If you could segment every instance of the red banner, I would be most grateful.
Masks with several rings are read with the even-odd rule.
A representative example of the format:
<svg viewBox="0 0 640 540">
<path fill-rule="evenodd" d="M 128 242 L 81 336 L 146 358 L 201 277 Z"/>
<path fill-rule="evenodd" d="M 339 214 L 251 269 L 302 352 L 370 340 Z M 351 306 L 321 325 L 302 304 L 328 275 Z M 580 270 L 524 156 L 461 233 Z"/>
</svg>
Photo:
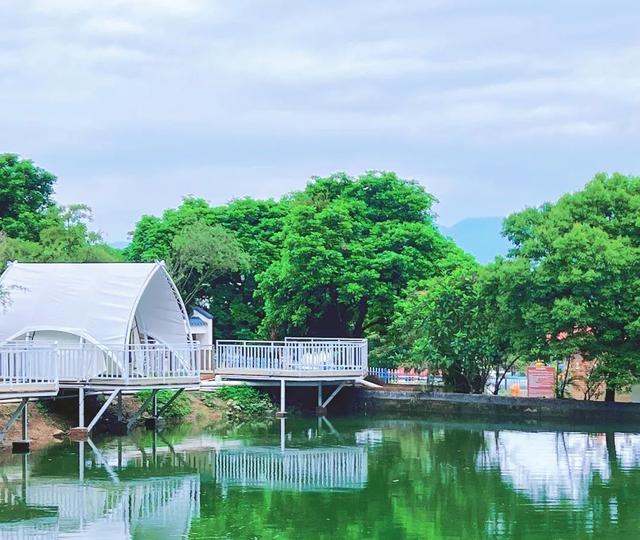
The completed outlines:
<svg viewBox="0 0 640 540">
<path fill-rule="evenodd" d="M 546 366 L 539 367 L 535 366 L 527 368 L 527 383 L 528 389 L 527 393 L 528 397 L 549 398 L 555 398 L 555 368 Z"/>
</svg>

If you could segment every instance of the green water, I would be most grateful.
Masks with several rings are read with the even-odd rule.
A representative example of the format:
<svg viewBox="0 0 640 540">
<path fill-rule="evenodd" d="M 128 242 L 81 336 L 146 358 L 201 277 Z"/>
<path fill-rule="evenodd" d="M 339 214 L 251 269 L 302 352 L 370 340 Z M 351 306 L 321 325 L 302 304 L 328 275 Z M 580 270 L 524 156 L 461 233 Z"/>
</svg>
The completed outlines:
<svg viewBox="0 0 640 540">
<path fill-rule="evenodd" d="M 83 444 L 73 443 L 57 444 L 26 456 L 0 456 L 0 538 L 156 539 L 173 538 L 340 538 L 430 538 L 614 539 L 640 538 L 640 434 L 594 428 L 590 431 L 521 430 L 511 426 L 368 417 L 329 420 L 289 419 L 285 422 L 223 430 L 196 430 L 188 426 L 156 433 L 140 431 L 128 437 L 97 440 Z"/>
</svg>

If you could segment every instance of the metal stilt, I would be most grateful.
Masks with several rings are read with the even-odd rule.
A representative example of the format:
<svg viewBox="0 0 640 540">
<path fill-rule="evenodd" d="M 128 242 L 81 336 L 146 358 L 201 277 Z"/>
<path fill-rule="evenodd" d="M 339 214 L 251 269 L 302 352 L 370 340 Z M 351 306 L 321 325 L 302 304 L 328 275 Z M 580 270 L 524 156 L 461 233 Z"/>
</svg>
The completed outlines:
<svg viewBox="0 0 640 540">
<path fill-rule="evenodd" d="M 275 415 L 280 418 L 286 417 L 286 381 L 283 379 L 281 379 L 280 384 L 280 410 Z"/>
</svg>

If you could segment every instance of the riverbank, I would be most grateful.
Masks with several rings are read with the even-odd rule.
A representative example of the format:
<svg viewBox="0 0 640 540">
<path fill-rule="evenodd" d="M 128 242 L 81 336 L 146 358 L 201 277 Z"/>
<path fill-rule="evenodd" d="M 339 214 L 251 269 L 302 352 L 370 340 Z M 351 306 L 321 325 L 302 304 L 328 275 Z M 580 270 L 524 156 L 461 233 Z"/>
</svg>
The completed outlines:
<svg viewBox="0 0 640 540">
<path fill-rule="evenodd" d="M 221 396 L 213 392 L 205 393 L 196 392 L 184 394 L 182 405 L 176 401 L 165 417 L 167 424 L 186 424 L 203 427 L 228 423 L 239 423 L 244 420 L 245 412 L 253 417 L 273 416 L 274 409 L 264 394 L 262 399 L 237 391 Z M 77 397 L 63 397 L 53 400 L 37 400 L 29 403 L 28 411 L 29 437 L 31 448 L 36 450 L 65 440 L 71 428 L 77 425 Z M 118 423 L 115 410 L 111 407 L 96 426 L 94 433 L 99 434 L 120 433 L 120 429 L 116 429 Z M 144 395 L 126 395 L 123 399 L 123 417 L 125 421 L 132 418 L 143 402 Z M 17 420 L 12 427 L 0 447 L 0 452 L 11 451 L 11 441 L 21 439 L 21 421 Z M 0 403 L 0 425 L 4 426 L 17 408 L 17 403 Z M 85 414 L 92 417 L 103 402 L 93 397 L 85 401 Z M 237 394 L 241 394 L 239 400 Z"/>
<path fill-rule="evenodd" d="M 556 420 L 585 423 L 601 422 L 630 423 L 640 423 L 640 404 L 632 403 L 611 403 L 571 400 L 503 397 L 497 396 L 424 392 L 416 388 L 397 388 L 385 387 L 381 389 L 359 389 L 355 395 L 357 410 L 362 412 L 381 413 L 399 413 L 413 415 L 432 415 L 445 418 L 456 417 L 474 418 L 485 421 L 506 419 L 513 420 Z"/>
<path fill-rule="evenodd" d="M 30 402 L 28 411 L 29 437 L 33 449 L 41 448 L 60 441 L 64 433 L 70 426 L 67 418 L 47 411 L 37 404 L 42 402 Z M 9 431 L 4 441 L 4 444 L 0 444 L 0 452 L 11 449 L 11 441 L 17 440 L 21 439 L 21 423 L 19 419 L 12 427 Z M 0 404 L 0 425 L 4 427 L 15 410 L 18 404 Z"/>
</svg>

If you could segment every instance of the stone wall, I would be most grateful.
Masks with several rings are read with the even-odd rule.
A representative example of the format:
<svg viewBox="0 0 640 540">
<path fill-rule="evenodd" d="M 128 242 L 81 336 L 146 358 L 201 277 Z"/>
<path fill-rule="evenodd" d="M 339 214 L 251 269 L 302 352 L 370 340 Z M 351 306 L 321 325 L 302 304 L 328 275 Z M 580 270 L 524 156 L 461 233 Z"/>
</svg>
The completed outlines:
<svg viewBox="0 0 640 540">
<path fill-rule="evenodd" d="M 391 388 L 387 387 L 379 390 L 361 389 L 356 391 L 354 402 L 360 412 L 398 413 L 425 416 L 452 417 L 468 417 L 486 421 L 505 419 L 520 420 L 556 420 L 568 422 L 591 423 L 634 423 L 640 426 L 640 404 L 632 403 L 611 403 L 571 400 L 502 397 L 485 395 L 452 394 L 428 392 L 424 392 L 414 389 Z"/>
</svg>

